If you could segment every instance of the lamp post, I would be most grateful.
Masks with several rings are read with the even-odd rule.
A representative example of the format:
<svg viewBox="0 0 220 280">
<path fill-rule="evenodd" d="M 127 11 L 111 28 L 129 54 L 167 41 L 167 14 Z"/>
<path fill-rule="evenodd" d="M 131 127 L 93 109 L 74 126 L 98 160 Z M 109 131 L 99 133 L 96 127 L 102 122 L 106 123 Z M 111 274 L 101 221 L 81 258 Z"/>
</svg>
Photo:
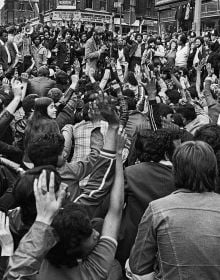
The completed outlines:
<svg viewBox="0 0 220 280">
<path fill-rule="evenodd" d="M 193 28 L 196 33 L 197 36 L 200 36 L 201 24 L 201 6 L 202 0 L 195 0 L 195 12 L 194 17 Z"/>
</svg>

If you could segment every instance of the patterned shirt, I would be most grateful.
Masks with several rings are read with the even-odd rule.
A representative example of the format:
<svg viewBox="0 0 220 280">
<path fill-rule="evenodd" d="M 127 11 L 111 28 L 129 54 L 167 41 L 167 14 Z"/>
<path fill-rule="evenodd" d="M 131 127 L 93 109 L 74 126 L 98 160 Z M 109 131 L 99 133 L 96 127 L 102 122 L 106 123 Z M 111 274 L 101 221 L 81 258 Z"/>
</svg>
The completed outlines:
<svg viewBox="0 0 220 280">
<path fill-rule="evenodd" d="M 101 127 L 101 133 L 105 136 L 108 126 L 107 122 L 102 121 L 94 123 L 90 121 L 83 121 L 79 123 L 73 126 L 74 125 L 66 125 L 62 130 L 65 140 L 65 150 L 67 154 L 69 154 L 71 149 L 72 143 L 74 140 L 74 152 L 73 156 L 71 160 L 71 163 L 75 163 L 80 161 L 84 161 L 87 156 L 89 155 L 90 151 L 90 139 L 92 130 L 93 130 L 98 127 Z M 79 183 L 81 187 L 86 185 L 88 181 L 89 177 L 86 178 Z"/>
</svg>

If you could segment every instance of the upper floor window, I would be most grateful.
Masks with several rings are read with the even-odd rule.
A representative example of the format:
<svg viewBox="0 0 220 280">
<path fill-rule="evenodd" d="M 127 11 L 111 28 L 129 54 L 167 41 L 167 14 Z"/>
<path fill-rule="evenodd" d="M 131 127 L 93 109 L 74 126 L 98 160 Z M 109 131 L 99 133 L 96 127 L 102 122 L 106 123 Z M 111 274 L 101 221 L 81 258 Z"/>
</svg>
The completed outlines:
<svg viewBox="0 0 220 280">
<path fill-rule="evenodd" d="M 100 10 L 107 10 L 107 0 L 100 0 Z"/>
<path fill-rule="evenodd" d="M 93 7 L 93 3 L 92 2 L 94 1 L 90 0 L 86 0 L 86 7 L 84 8 L 88 8 L 92 9 Z"/>
</svg>

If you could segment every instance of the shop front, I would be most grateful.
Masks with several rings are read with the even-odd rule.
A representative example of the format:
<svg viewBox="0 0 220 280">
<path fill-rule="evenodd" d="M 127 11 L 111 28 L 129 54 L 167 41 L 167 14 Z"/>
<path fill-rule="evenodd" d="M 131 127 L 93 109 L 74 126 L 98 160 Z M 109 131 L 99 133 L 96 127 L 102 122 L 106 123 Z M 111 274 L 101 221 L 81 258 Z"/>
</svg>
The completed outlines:
<svg viewBox="0 0 220 280">
<path fill-rule="evenodd" d="M 72 22 L 72 24 L 80 26 L 82 23 L 86 26 L 89 27 L 101 25 L 102 27 L 105 23 L 105 25 L 110 26 L 112 23 L 112 15 L 107 12 L 97 12 L 92 10 L 90 11 L 83 11 L 83 12 L 75 10 L 67 10 L 62 8 L 62 10 L 56 9 L 55 11 L 46 13 L 44 17 L 44 22 L 48 24 L 52 24 L 54 26 L 59 25 L 57 26 L 62 26 L 63 22 Z"/>
</svg>

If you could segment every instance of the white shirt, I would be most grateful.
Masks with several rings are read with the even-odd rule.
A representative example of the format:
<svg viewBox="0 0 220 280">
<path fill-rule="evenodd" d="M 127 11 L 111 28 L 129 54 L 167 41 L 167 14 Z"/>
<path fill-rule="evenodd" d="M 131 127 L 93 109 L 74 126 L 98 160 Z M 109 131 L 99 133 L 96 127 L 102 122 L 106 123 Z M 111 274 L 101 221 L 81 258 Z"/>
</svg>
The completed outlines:
<svg viewBox="0 0 220 280">
<path fill-rule="evenodd" d="M 7 53 L 8 59 L 8 64 L 12 63 L 11 62 L 11 56 L 7 46 L 2 40 L 0 40 L 0 44 L 5 47 Z"/>
<path fill-rule="evenodd" d="M 186 44 L 184 47 L 180 46 L 179 46 L 177 50 L 175 62 L 175 66 L 181 67 L 185 67 L 187 66 L 187 62 L 189 54 L 189 48 Z"/>
<path fill-rule="evenodd" d="M 200 51 L 202 54 L 202 46 L 198 47 L 200 48 L 197 48 L 195 56 L 193 62 L 193 66 L 195 66 L 198 62 L 199 64 L 199 59 L 198 55 Z"/>
</svg>

